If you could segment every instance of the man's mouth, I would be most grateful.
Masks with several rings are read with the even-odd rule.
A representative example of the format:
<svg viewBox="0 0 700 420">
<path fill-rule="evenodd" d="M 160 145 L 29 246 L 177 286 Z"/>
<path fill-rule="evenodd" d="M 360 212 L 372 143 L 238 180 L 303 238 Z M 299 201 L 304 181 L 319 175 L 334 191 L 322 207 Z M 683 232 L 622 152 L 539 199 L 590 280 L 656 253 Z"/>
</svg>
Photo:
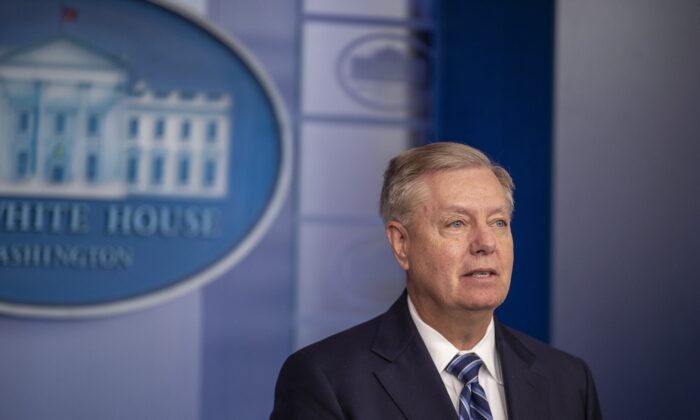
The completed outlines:
<svg viewBox="0 0 700 420">
<path fill-rule="evenodd" d="M 486 278 L 490 276 L 494 276 L 497 275 L 496 271 L 488 269 L 477 269 L 466 273 L 465 276 L 469 277 L 478 278 Z"/>
</svg>

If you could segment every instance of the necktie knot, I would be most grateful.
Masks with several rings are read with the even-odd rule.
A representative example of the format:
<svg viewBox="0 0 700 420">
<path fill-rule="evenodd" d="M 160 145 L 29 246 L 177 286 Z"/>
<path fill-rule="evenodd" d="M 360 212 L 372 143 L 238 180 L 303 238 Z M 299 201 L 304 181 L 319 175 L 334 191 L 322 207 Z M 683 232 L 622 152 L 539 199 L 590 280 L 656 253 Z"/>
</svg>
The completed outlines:
<svg viewBox="0 0 700 420">
<path fill-rule="evenodd" d="M 478 372 L 483 363 L 483 362 L 475 353 L 468 353 L 461 355 L 456 355 L 448 365 L 446 371 L 457 377 L 463 384 L 467 385 L 473 383 L 474 381 L 478 381 Z"/>
</svg>

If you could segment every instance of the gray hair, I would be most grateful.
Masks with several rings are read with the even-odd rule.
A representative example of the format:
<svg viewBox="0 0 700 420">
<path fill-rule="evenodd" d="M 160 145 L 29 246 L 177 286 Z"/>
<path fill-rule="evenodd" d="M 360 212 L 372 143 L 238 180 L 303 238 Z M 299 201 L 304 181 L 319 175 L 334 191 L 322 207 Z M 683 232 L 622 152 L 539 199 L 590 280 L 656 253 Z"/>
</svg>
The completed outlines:
<svg viewBox="0 0 700 420">
<path fill-rule="evenodd" d="M 501 166 L 491 161 L 484 153 L 477 149 L 460 143 L 444 142 L 439 142 L 407 150 L 392 159 L 385 171 L 380 203 L 380 213 L 385 224 L 394 219 L 403 224 L 408 224 L 408 217 L 414 208 L 417 197 L 418 191 L 422 186 L 422 177 L 431 173 L 468 168 L 487 168 L 492 171 L 504 189 L 510 212 L 514 211 L 514 183 L 508 172 Z"/>
</svg>

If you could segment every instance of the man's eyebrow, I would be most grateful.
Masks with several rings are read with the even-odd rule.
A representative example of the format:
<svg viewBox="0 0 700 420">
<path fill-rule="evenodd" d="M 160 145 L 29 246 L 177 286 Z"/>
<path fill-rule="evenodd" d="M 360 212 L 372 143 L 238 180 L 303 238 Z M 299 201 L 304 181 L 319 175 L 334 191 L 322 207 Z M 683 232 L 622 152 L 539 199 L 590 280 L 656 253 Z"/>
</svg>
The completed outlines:
<svg viewBox="0 0 700 420">
<path fill-rule="evenodd" d="M 490 211 L 489 214 L 503 213 L 504 214 L 510 215 L 511 212 L 510 211 L 508 207 L 509 206 L 499 206 Z"/>
<path fill-rule="evenodd" d="M 457 213 L 468 215 L 473 212 L 467 208 L 460 206 L 448 206 L 443 209 L 443 212 L 448 213 L 448 212 Z M 498 213 L 510 214 L 508 206 L 500 206 L 489 209 L 487 212 L 490 215 Z"/>
<path fill-rule="evenodd" d="M 440 213 L 446 214 L 447 213 L 457 213 L 467 215 L 469 215 L 471 212 L 467 209 L 461 206 L 449 206 L 444 208 L 440 209 Z"/>
</svg>

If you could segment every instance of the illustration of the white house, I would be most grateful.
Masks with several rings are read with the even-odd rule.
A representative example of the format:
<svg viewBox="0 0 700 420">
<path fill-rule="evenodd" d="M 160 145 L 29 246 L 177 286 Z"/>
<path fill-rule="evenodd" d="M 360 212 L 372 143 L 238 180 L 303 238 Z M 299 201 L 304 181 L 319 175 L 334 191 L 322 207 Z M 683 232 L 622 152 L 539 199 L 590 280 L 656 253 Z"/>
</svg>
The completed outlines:
<svg viewBox="0 0 700 420">
<path fill-rule="evenodd" d="M 0 55 L 0 195 L 40 195 L 95 198 L 112 198 L 136 195 L 160 195 L 190 197 L 221 197 L 227 193 L 230 119 L 232 103 L 231 95 L 194 92 L 153 90 L 143 81 L 130 85 L 128 67 L 125 61 L 71 36 L 62 35 L 41 43 L 3 51 Z"/>
</svg>

